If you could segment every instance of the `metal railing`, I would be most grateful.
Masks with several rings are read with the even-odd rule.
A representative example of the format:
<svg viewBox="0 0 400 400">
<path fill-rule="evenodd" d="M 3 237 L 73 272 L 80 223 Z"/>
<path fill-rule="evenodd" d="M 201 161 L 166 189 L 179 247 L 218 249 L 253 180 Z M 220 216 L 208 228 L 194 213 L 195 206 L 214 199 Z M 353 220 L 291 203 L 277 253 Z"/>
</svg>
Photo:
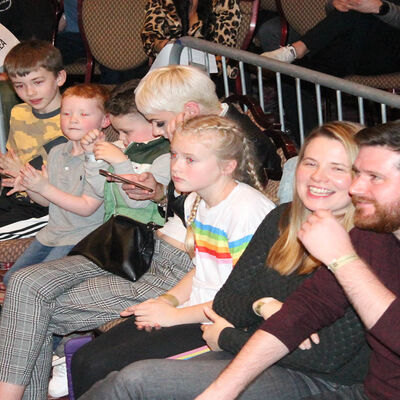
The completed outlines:
<svg viewBox="0 0 400 400">
<path fill-rule="evenodd" d="M 365 124 L 364 100 L 372 101 L 380 104 L 380 115 L 382 124 L 387 122 L 387 107 L 392 107 L 400 109 L 400 96 L 381 90 L 373 88 L 298 66 L 284 63 L 249 52 L 228 47 L 191 37 L 182 37 L 174 46 L 171 53 L 170 64 L 179 64 L 180 56 L 184 46 L 189 48 L 189 64 L 191 60 L 190 49 L 195 49 L 205 52 L 204 63 L 206 70 L 208 70 L 208 54 L 221 55 L 225 96 L 230 96 L 227 69 L 227 59 L 239 61 L 239 71 L 243 94 L 247 94 L 245 71 L 245 65 L 250 65 L 256 67 L 257 82 L 259 103 L 265 112 L 263 78 L 263 70 L 275 71 L 279 116 L 279 121 L 283 130 L 285 130 L 284 103 L 282 92 L 282 75 L 292 76 L 295 80 L 298 118 L 299 122 L 299 128 L 301 143 L 304 139 L 303 111 L 301 91 L 301 80 L 314 84 L 315 88 L 317 115 L 319 125 L 323 124 L 323 113 L 321 87 L 333 89 L 336 93 L 336 100 L 338 120 L 343 120 L 343 114 L 342 93 L 357 97 L 359 122 Z"/>
</svg>

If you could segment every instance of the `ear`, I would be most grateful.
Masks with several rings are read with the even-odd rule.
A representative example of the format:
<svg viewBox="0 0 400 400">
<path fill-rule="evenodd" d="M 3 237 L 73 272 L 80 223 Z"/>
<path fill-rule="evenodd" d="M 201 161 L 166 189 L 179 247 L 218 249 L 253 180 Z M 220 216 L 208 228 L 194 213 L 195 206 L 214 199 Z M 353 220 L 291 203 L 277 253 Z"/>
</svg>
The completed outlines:
<svg viewBox="0 0 400 400">
<path fill-rule="evenodd" d="M 222 162 L 222 166 L 221 169 L 223 174 L 226 175 L 232 175 L 235 170 L 237 166 L 237 161 L 235 160 L 225 160 Z"/>
<path fill-rule="evenodd" d="M 65 70 L 62 70 L 58 72 L 56 79 L 57 84 L 59 87 L 63 86 L 66 80 L 67 74 Z"/>
<path fill-rule="evenodd" d="M 101 126 L 102 129 L 106 128 L 111 124 L 109 116 L 109 114 L 106 114 L 103 118 Z"/>
<path fill-rule="evenodd" d="M 193 118 L 199 115 L 200 115 L 200 108 L 199 104 L 193 101 L 192 101 L 185 103 L 183 111 L 184 111 L 185 116 L 189 119 Z"/>
</svg>

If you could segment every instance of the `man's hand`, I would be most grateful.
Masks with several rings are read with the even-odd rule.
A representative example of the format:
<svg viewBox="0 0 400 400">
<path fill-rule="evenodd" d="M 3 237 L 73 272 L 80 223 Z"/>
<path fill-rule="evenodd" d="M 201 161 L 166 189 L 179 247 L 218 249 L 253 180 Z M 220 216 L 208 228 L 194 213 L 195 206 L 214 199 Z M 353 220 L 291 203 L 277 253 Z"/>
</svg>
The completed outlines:
<svg viewBox="0 0 400 400">
<path fill-rule="evenodd" d="M 156 178 L 149 172 L 145 172 L 141 174 L 123 175 L 133 181 L 145 185 L 145 186 L 153 189 L 153 192 L 141 189 L 133 185 L 127 184 L 122 184 L 122 189 L 127 193 L 128 197 L 134 200 L 150 200 L 157 201 L 161 200 L 164 196 L 164 187 L 154 179 Z"/>
<path fill-rule="evenodd" d="M 330 211 L 324 210 L 317 210 L 307 218 L 306 222 L 304 222 L 298 234 L 298 238 L 303 244 L 312 256 L 316 258 L 326 265 L 330 264 L 333 260 L 338 259 L 343 256 L 355 253 L 348 234 L 344 228 Z"/>
<path fill-rule="evenodd" d="M 347 12 L 350 10 L 349 5 L 349 0 L 333 0 L 332 4 L 338 11 L 343 12 Z"/>
<path fill-rule="evenodd" d="M 127 156 L 123 152 L 123 151 L 113 144 L 109 142 L 98 142 L 94 144 L 93 152 L 97 160 L 103 160 L 109 163 L 118 163 L 123 162 L 127 160 Z"/>
<path fill-rule="evenodd" d="M 14 177 L 17 177 L 20 171 L 23 166 L 21 162 L 18 157 L 14 151 L 14 150 L 10 149 L 6 154 L 0 154 L 0 169 L 4 172 Z"/>
<path fill-rule="evenodd" d="M 362 13 L 368 13 L 377 14 L 379 13 L 379 9 L 382 4 L 382 0 L 334 0 L 333 3 L 334 7 L 340 11 L 347 11 L 351 10 L 356 11 Z"/>
<path fill-rule="evenodd" d="M 201 328 L 203 332 L 203 338 L 206 342 L 209 348 L 213 351 L 222 351 L 218 344 L 219 337 L 222 330 L 228 327 L 235 327 L 232 324 L 222 317 L 221 317 L 210 308 L 208 307 L 204 307 L 204 314 L 209 320 L 213 322 L 213 324 L 202 324 Z"/>
<path fill-rule="evenodd" d="M 96 143 L 105 142 L 106 140 L 106 135 L 101 131 L 97 129 L 94 129 L 90 131 L 80 140 L 80 143 L 83 149 L 86 153 L 93 153 L 94 151 L 94 147 Z"/>
</svg>

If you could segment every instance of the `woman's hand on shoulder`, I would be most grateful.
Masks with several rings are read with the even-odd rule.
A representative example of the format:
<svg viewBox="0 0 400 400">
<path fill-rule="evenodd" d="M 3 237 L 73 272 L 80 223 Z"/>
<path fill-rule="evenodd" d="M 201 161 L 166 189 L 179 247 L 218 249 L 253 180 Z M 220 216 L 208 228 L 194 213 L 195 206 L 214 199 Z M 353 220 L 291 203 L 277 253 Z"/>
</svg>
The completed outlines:
<svg viewBox="0 0 400 400">
<path fill-rule="evenodd" d="M 228 327 L 235 328 L 231 323 L 216 313 L 209 307 L 204 307 L 204 314 L 209 320 L 213 322 L 212 324 L 202 324 L 201 328 L 203 332 L 203 338 L 206 342 L 209 348 L 213 351 L 222 351 L 218 344 L 220 334 L 222 330 Z"/>
</svg>

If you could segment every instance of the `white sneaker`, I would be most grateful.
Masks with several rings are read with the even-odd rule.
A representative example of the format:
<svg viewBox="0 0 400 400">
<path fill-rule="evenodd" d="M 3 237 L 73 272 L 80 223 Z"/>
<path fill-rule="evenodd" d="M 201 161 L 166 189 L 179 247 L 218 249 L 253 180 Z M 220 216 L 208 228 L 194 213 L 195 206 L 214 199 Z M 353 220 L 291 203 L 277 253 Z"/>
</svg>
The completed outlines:
<svg viewBox="0 0 400 400">
<path fill-rule="evenodd" d="M 288 46 L 282 47 L 276 50 L 269 52 L 265 52 L 260 55 L 262 56 L 273 59 L 283 62 L 287 63 L 291 63 L 297 58 L 297 54 L 295 49 L 293 46 L 289 45 Z"/>
<path fill-rule="evenodd" d="M 65 357 L 57 358 L 53 357 L 53 370 L 52 377 L 49 383 L 48 393 L 51 397 L 58 398 L 68 395 L 68 386 L 66 366 L 66 362 Z"/>
</svg>

